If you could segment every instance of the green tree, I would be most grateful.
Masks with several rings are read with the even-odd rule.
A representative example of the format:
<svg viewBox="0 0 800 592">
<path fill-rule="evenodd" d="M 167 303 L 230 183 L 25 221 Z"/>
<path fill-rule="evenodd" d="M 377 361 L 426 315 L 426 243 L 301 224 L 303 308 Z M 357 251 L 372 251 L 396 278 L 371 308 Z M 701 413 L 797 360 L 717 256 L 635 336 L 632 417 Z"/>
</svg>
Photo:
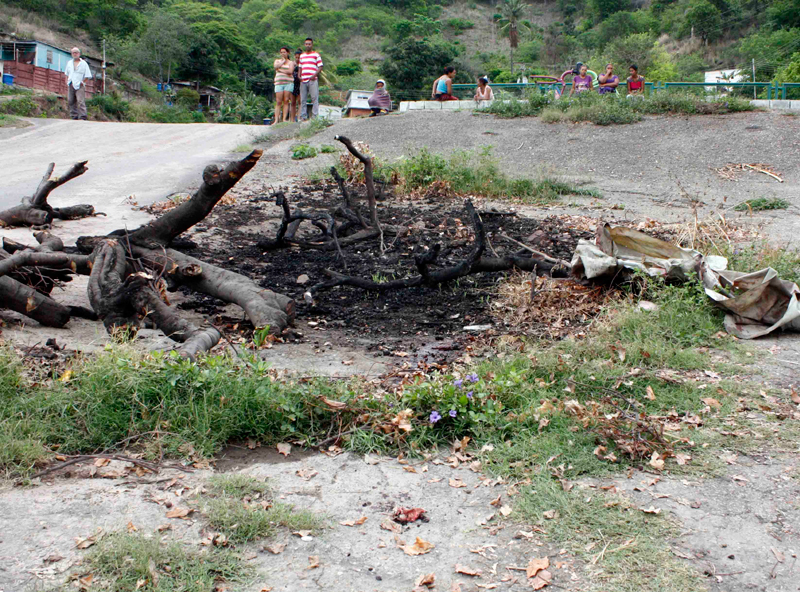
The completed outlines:
<svg viewBox="0 0 800 592">
<path fill-rule="evenodd" d="M 603 21 L 613 14 L 622 11 L 628 10 L 630 7 L 630 0 L 588 0 L 588 8 L 594 19 L 594 22 L 598 23 Z"/>
<path fill-rule="evenodd" d="M 773 29 L 788 29 L 800 27 L 800 0 L 779 0 L 767 8 L 767 21 Z"/>
<path fill-rule="evenodd" d="M 610 61 L 622 69 L 622 74 L 632 64 L 637 64 L 639 68 L 639 72 L 645 77 L 649 76 L 648 70 L 652 65 L 654 61 L 654 47 L 655 41 L 652 35 L 648 33 L 637 33 L 615 40 L 606 47 L 606 54 L 610 59 Z"/>
<path fill-rule="evenodd" d="M 510 69 L 512 76 L 514 71 L 514 50 L 518 47 L 519 41 L 519 32 L 530 32 L 530 28 L 522 21 L 525 13 L 529 6 L 524 0 L 504 0 L 500 13 L 501 17 L 498 22 L 499 30 L 507 33 L 509 38 L 510 48 Z"/>
<path fill-rule="evenodd" d="M 297 33 L 301 26 L 321 9 L 314 0 L 287 0 L 280 9 L 276 13 L 284 25 L 291 31 Z"/>
<path fill-rule="evenodd" d="M 157 8 L 151 5 L 146 10 L 144 14 L 145 25 L 137 38 L 133 38 L 125 44 L 120 56 L 129 66 L 136 69 L 146 76 L 154 77 L 163 83 L 174 67 L 181 63 L 184 57 L 191 49 L 193 33 L 187 24 L 179 17 L 173 13 L 161 8 Z"/>
<path fill-rule="evenodd" d="M 418 98 L 419 90 L 425 92 L 425 87 L 431 85 L 434 79 L 440 75 L 444 67 L 451 64 L 458 54 L 457 49 L 452 45 L 439 40 L 408 38 L 383 48 L 386 58 L 380 66 L 380 73 L 398 98 L 405 96 Z"/>
<path fill-rule="evenodd" d="M 694 31 L 694 34 L 698 35 L 705 44 L 722 36 L 723 32 L 723 21 L 721 12 L 718 8 L 706 0 L 700 0 L 699 2 L 692 4 L 686 12 L 683 31 L 685 37 L 688 32 Z"/>
<path fill-rule="evenodd" d="M 794 53 L 790 59 L 789 63 L 778 71 L 775 78 L 776 81 L 782 83 L 788 82 L 793 83 L 800 83 L 800 53 Z M 800 88 L 790 88 L 787 93 L 787 99 L 796 99 L 800 98 Z"/>
</svg>

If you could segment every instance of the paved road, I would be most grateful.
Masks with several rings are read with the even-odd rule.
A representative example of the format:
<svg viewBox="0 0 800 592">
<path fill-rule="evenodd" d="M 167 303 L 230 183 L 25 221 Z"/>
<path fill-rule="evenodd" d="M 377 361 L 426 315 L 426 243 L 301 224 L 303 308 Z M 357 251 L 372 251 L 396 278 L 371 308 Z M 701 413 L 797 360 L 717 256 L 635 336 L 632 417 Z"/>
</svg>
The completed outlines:
<svg viewBox="0 0 800 592">
<path fill-rule="evenodd" d="M 56 162 L 56 175 L 78 160 L 89 160 L 88 172 L 53 192 L 52 205 L 87 203 L 95 205 L 98 210 L 112 209 L 132 194 L 139 203 L 150 203 L 169 194 L 198 184 L 204 167 L 208 164 L 230 159 L 232 150 L 238 145 L 250 142 L 261 129 L 248 126 L 209 124 L 166 124 L 120 123 L 30 119 L 34 126 L 20 129 L 0 128 L 0 158 L 4 171 L 0 178 L 0 209 L 19 203 L 20 198 L 33 192 L 50 162 Z"/>
</svg>

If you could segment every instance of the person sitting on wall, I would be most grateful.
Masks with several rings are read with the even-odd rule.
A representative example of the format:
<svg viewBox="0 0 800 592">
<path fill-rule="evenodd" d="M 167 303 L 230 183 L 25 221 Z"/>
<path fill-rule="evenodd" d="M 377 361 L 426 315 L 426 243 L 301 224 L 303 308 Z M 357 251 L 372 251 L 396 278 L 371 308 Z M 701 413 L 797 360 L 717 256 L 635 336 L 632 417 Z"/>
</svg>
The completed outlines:
<svg viewBox="0 0 800 592">
<path fill-rule="evenodd" d="M 589 69 L 587 64 L 586 68 L 587 68 L 586 72 L 592 79 L 592 85 L 595 89 L 598 85 L 598 74 L 590 69 Z M 585 65 L 584 63 L 578 62 L 572 72 L 574 76 L 580 74 L 581 67 Z"/>
<path fill-rule="evenodd" d="M 432 98 L 437 101 L 452 101 L 459 99 L 452 94 L 452 82 L 456 75 L 456 69 L 452 66 L 447 66 L 444 70 L 444 74 L 434 82 L 432 92 Z"/>
<path fill-rule="evenodd" d="M 593 88 L 593 81 L 592 77 L 588 75 L 588 69 L 586 65 L 580 63 L 579 73 L 573 76 L 572 85 L 570 92 L 570 96 L 576 93 L 592 92 Z"/>
<path fill-rule="evenodd" d="M 72 47 L 71 54 L 73 59 L 68 61 L 64 72 L 67 80 L 68 94 L 68 102 L 71 120 L 87 120 L 87 112 L 85 100 L 85 80 L 93 78 L 91 71 L 87 62 L 80 58 L 81 54 L 79 47 Z"/>
<path fill-rule="evenodd" d="M 606 65 L 605 72 L 598 77 L 599 95 L 608 95 L 616 93 L 616 89 L 619 83 L 619 77 L 613 73 L 613 64 L 610 63 Z"/>
<path fill-rule="evenodd" d="M 644 77 L 639 75 L 638 71 L 638 67 L 636 64 L 632 64 L 629 69 L 630 76 L 627 79 L 627 86 L 628 92 L 627 99 L 636 98 L 642 99 L 644 95 L 645 81 Z"/>
<path fill-rule="evenodd" d="M 390 95 L 386 89 L 386 84 L 384 80 L 381 79 L 377 81 L 374 91 L 368 100 L 369 107 L 372 109 L 371 117 L 388 113 L 392 107 Z"/>
<path fill-rule="evenodd" d="M 494 100 L 493 92 L 489 84 L 489 80 L 487 76 L 482 76 L 477 79 L 477 86 L 474 98 L 475 101 L 490 101 Z"/>
</svg>

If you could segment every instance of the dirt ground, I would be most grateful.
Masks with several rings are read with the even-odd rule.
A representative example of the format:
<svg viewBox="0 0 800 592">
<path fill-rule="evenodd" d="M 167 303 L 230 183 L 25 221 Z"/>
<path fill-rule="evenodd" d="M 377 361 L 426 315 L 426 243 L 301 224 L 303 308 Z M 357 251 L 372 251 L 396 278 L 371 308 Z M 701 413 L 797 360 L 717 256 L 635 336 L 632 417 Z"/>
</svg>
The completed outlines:
<svg viewBox="0 0 800 592">
<path fill-rule="evenodd" d="M 521 238 L 557 221 L 563 244 L 540 245 L 543 250 L 563 257 L 590 228 L 577 229 L 577 216 L 635 224 L 649 219 L 685 223 L 695 216 L 688 194 L 695 197 L 699 218 L 717 212 L 766 238 L 795 248 L 800 204 L 800 120 L 771 113 L 699 117 L 649 118 L 639 124 L 606 128 L 583 125 L 546 125 L 534 119 L 504 121 L 468 113 L 414 113 L 368 120 L 343 120 L 311 140 L 312 145 L 333 144 L 334 133 L 367 142 L 378 156 L 391 160 L 425 144 L 434 152 L 490 146 L 509 175 L 532 176 L 545 172 L 600 189 L 604 199 L 569 198 L 566 204 L 543 208 L 504 203 L 479 203 L 479 207 L 517 210 L 509 229 Z M 271 451 L 230 448 L 215 468 L 271 478 L 289 502 L 326 513 L 333 529 L 309 540 L 287 535 L 285 552 L 275 556 L 256 547 L 246 550 L 260 577 L 247 590 L 296 590 L 411 591 L 419 574 L 436 572 L 438 590 L 449 590 L 452 581 L 462 582 L 464 590 L 524 590 L 524 573 L 505 568 L 525 565 L 531 556 L 550 556 L 557 588 L 576 591 L 598 589 L 591 569 L 536 532 L 528 538 L 532 525 L 486 518 L 496 510 L 488 502 L 507 492 L 509 484 L 495 483 L 464 465 L 456 469 L 429 461 L 414 461 L 415 474 L 393 459 L 294 453 L 285 459 Z M 652 475 L 637 472 L 613 483 L 638 505 L 659 507 L 682 525 L 681 535 L 670 543 L 674 553 L 707 575 L 697 584 L 720 592 L 800 590 L 800 503 L 800 444 L 791 450 L 748 452 L 732 450 L 722 477 L 665 477 L 651 486 Z M 493 330 L 506 331 L 475 299 L 491 287 L 491 279 L 475 279 L 467 297 L 431 294 L 381 300 L 345 289 L 322 294 L 315 306 L 301 306 L 293 333 L 261 354 L 274 365 L 302 373 L 379 375 L 416 364 L 436 364 L 469 350 L 473 337 L 462 329 L 468 322 L 494 324 Z M 145 479 L 92 479 L 77 470 L 26 489 L 3 484 L 0 497 L 0 591 L 43 590 L 59 582 L 84 552 L 74 549 L 74 537 L 122 529 L 131 521 L 141 532 L 152 532 L 165 521 L 165 507 L 152 501 L 174 494 Z M 209 221 L 189 234 L 204 256 L 220 264 L 252 266 L 245 270 L 268 286 L 296 296 L 303 291 L 295 278 L 306 273 L 313 283 L 331 259 L 297 259 L 290 250 L 262 254 L 248 245 L 277 225 L 279 209 L 263 197 L 281 185 L 305 207 L 328 204 L 336 192 L 326 185 L 302 186 L 299 180 L 331 165 L 334 155 L 292 162 L 289 140 L 270 145 L 258 166 L 234 192 L 238 205 L 221 207 Z M 100 324 L 74 319 L 65 330 L 44 329 L 3 311 L 3 338 L 27 348 L 53 337 L 70 349 L 93 350 L 108 342 Z M 800 337 L 781 334 L 755 344 L 767 353 L 760 378 L 766 387 L 795 385 L 800 359 Z M 434 553 L 410 558 L 397 549 L 393 535 L 379 525 L 397 505 L 426 507 L 430 520 L 398 535 L 410 543 L 417 535 L 437 545 Z M 189 316 L 213 315 L 236 336 L 242 311 L 178 293 L 173 298 Z M 458 204 L 432 203 L 421 217 L 432 241 L 436 232 L 456 232 Z M 751 171 L 730 182 L 711 170 L 729 163 L 766 163 L 781 173 L 784 183 Z M 791 209 L 748 216 L 730 207 L 752 197 L 780 197 L 792 203 Z M 202 522 L 173 520 L 173 535 L 191 543 L 201 538 Z M 65 302 L 86 305 L 85 284 L 78 278 L 56 297 Z M 177 476 L 191 489 L 201 487 L 212 471 L 198 471 L 189 475 L 164 473 L 158 479 Z M 169 348 L 169 340 L 145 329 L 138 342 L 146 348 Z M 94 218 L 91 233 L 119 228 L 119 220 Z M 374 261 L 379 273 L 400 272 L 405 261 Z M 455 574 L 456 562 L 483 570 L 479 579 Z M 148 194 L 166 195 L 175 190 L 171 183 L 154 180 Z M 320 556 L 321 568 L 308 571 L 308 556 Z M 355 528 L 338 524 L 363 516 L 368 520 Z M 86 234 L 66 222 L 64 237 Z M 296 474 L 303 468 L 318 472 L 308 482 Z M 31 242 L 29 231 L 15 230 L 12 238 Z M 245 203 L 250 204 L 247 221 L 235 217 Z M 451 488 L 449 478 L 460 477 L 468 487 Z M 403 311 L 403 327 L 391 325 L 396 312 Z M 352 309 L 360 312 L 358 325 L 347 320 Z M 350 270 L 369 276 L 367 265 Z M 147 218 L 142 211 L 131 212 L 132 219 Z M 434 222 L 438 216 L 446 223 L 440 230 Z"/>
</svg>

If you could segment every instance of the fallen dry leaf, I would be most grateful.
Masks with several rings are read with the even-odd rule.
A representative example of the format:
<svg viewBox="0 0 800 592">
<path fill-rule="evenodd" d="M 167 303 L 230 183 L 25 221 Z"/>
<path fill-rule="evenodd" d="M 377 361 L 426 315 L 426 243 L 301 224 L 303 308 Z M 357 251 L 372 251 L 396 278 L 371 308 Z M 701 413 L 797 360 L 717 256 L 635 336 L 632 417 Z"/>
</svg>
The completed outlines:
<svg viewBox="0 0 800 592">
<path fill-rule="evenodd" d="M 776 548 L 772 547 L 770 549 L 779 563 L 783 563 L 785 560 L 785 554 L 779 551 Z"/>
<path fill-rule="evenodd" d="M 650 400 L 654 400 L 656 399 L 654 391 L 652 387 L 653 386 L 648 385 L 646 388 L 646 398 Z"/>
<path fill-rule="evenodd" d="M 336 410 L 344 409 L 346 407 L 346 403 L 333 400 L 327 398 L 323 396 L 322 401 L 330 408 Z"/>
<path fill-rule="evenodd" d="M 110 459 L 104 458 L 98 458 L 93 462 L 94 466 L 98 467 L 102 467 L 107 465 L 110 463 Z"/>
<path fill-rule="evenodd" d="M 553 509 L 543 512 L 543 516 L 547 519 L 552 520 L 558 518 L 559 514 L 557 510 Z"/>
<path fill-rule="evenodd" d="M 279 454 L 281 454 L 287 457 L 290 455 L 291 451 L 291 445 L 287 443 L 279 443 L 276 447 Z"/>
<path fill-rule="evenodd" d="M 791 395 L 791 399 L 793 403 L 798 404 L 800 405 L 800 393 L 797 392 L 793 386 L 792 385 Z"/>
<path fill-rule="evenodd" d="M 307 481 L 311 479 L 317 475 L 319 472 L 310 468 L 304 468 L 306 469 L 297 470 L 296 475 L 303 479 Z"/>
<path fill-rule="evenodd" d="M 340 524 L 344 526 L 352 527 L 358 525 L 362 525 L 367 519 L 368 518 L 364 516 L 355 520 L 351 520 L 341 521 Z"/>
<path fill-rule="evenodd" d="M 539 590 L 547 586 L 551 583 L 552 579 L 552 574 L 546 570 L 542 570 L 531 582 L 531 588 L 534 590 Z"/>
<path fill-rule="evenodd" d="M 504 505 L 499 509 L 500 514 L 504 517 L 508 517 L 512 512 L 512 508 L 510 506 Z"/>
<path fill-rule="evenodd" d="M 691 455 L 683 453 L 677 453 L 675 456 L 676 460 L 679 465 L 685 465 L 689 463 L 691 461 L 692 457 Z"/>
<path fill-rule="evenodd" d="M 280 554 L 286 547 L 286 543 L 274 543 L 263 548 L 274 555 Z"/>
<path fill-rule="evenodd" d="M 496 507 L 501 505 L 501 503 L 502 495 L 499 495 L 499 496 L 490 502 L 489 505 L 494 506 Z"/>
<path fill-rule="evenodd" d="M 449 481 L 449 485 L 454 488 L 463 488 L 468 486 L 461 480 L 462 479 L 457 478 L 450 478 Z"/>
<path fill-rule="evenodd" d="M 157 527 L 158 532 L 163 532 L 172 529 L 172 525 L 168 523 L 166 523 Z"/>
<path fill-rule="evenodd" d="M 640 510 L 644 513 L 649 514 L 653 514 L 657 515 L 661 513 L 661 508 L 656 508 L 653 506 L 648 507 L 650 508 L 643 508 Z"/>
<path fill-rule="evenodd" d="M 708 397 L 709 398 L 701 398 L 702 402 L 710 407 L 713 407 L 718 409 L 721 408 L 721 403 L 716 399 Z"/>
<path fill-rule="evenodd" d="M 536 576 L 540 571 L 545 570 L 549 567 L 550 561 L 548 557 L 542 558 L 531 558 L 525 570 L 528 578 L 532 578 Z"/>
<path fill-rule="evenodd" d="M 455 571 L 460 574 L 476 577 L 480 577 L 483 572 L 479 569 L 472 568 L 461 564 L 455 564 Z"/>
<path fill-rule="evenodd" d="M 413 473 L 417 473 L 416 469 L 414 467 L 410 466 L 403 466 L 403 469 L 407 472 Z"/>
<path fill-rule="evenodd" d="M 452 582 L 450 592 L 462 592 L 461 584 L 458 582 Z"/>
<path fill-rule="evenodd" d="M 411 545 L 399 545 L 406 555 L 415 556 L 426 554 L 435 548 L 435 545 L 420 538 L 417 536 L 415 542 Z"/>
<path fill-rule="evenodd" d="M 428 574 L 423 574 L 419 576 L 415 582 L 415 586 L 419 587 L 422 586 L 433 587 L 435 584 L 435 573 Z"/>
<path fill-rule="evenodd" d="M 126 526 L 128 532 L 134 532 L 138 531 L 138 528 L 131 522 L 133 521 L 129 521 Z"/>
<path fill-rule="evenodd" d="M 649 462 L 650 466 L 657 470 L 663 470 L 664 466 L 664 461 L 660 454 L 656 451 L 654 451 Z"/>
<path fill-rule="evenodd" d="M 273 588 L 268 586 L 264 586 L 258 591 L 261 592 L 270 592 L 274 589 Z"/>
<path fill-rule="evenodd" d="M 369 454 L 365 454 L 364 458 L 364 462 L 369 465 L 375 465 L 379 463 L 379 458 L 376 457 Z"/>
<path fill-rule="evenodd" d="M 175 508 L 166 513 L 166 518 L 175 518 L 184 519 L 188 517 L 195 510 L 192 508 Z"/>
<path fill-rule="evenodd" d="M 319 557 L 317 556 L 309 556 L 309 564 L 307 568 L 308 569 L 314 569 L 319 567 L 320 566 Z"/>
<path fill-rule="evenodd" d="M 399 524 L 387 518 L 381 522 L 380 527 L 381 529 L 396 533 L 397 534 L 402 534 L 402 526 Z"/>
<path fill-rule="evenodd" d="M 79 549 L 86 549 L 94 545 L 97 541 L 97 535 L 88 537 L 83 538 L 81 537 L 75 537 L 75 547 Z"/>
<path fill-rule="evenodd" d="M 301 530 L 297 531 L 294 531 L 292 534 L 299 537 L 306 537 L 311 535 L 312 531 L 310 530 Z"/>
<path fill-rule="evenodd" d="M 55 563 L 60 561 L 64 559 L 64 557 L 56 553 L 50 555 L 43 560 L 43 563 Z"/>
</svg>

